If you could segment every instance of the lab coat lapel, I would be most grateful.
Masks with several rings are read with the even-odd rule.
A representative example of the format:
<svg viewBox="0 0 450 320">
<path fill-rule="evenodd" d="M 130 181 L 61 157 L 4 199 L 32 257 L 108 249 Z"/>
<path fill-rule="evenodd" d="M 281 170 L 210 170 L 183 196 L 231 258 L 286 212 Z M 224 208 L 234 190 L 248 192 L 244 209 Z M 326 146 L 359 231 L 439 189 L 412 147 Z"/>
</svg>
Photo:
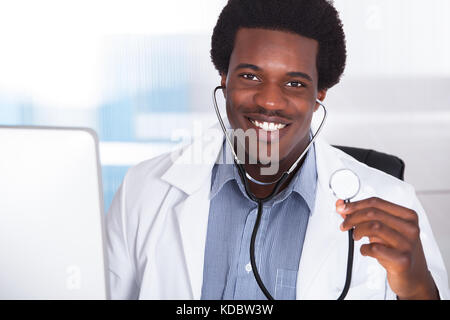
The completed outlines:
<svg viewBox="0 0 450 320">
<path fill-rule="evenodd" d="M 331 153 L 320 139 L 315 142 L 317 174 L 318 174 L 315 205 L 309 220 L 304 242 L 299 268 L 297 282 L 297 299 L 303 299 L 306 297 L 314 280 L 326 259 L 335 248 L 338 238 L 342 237 L 341 233 L 339 229 L 340 217 L 335 211 L 334 205 L 336 201 L 328 187 L 328 180 L 331 173 L 343 167 L 343 164 L 337 160 L 335 155 Z"/>
<path fill-rule="evenodd" d="M 184 256 L 189 276 L 189 280 L 192 292 L 192 298 L 196 300 L 200 299 L 203 275 L 204 255 L 210 201 L 208 197 L 210 188 L 209 184 L 205 183 L 203 187 L 188 197 L 182 202 L 175 207 L 176 218 L 178 222 L 179 231 L 180 233 Z"/>
<path fill-rule="evenodd" d="M 338 154 L 339 152 L 321 139 L 317 139 L 316 144 L 316 160 L 318 179 L 316 195 L 315 206 L 309 220 L 299 267 L 297 282 L 297 299 L 315 299 L 319 298 L 327 299 L 337 299 L 340 288 L 336 288 L 336 283 L 327 283 L 327 287 L 323 287 L 323 282 L 319 282 L 315 281 L 322 272 L 335 273 L 339 270 L 346 270 L 348 243 L 348 236 L 347 232 L 342 232 L 339 227 L 343 220 L 341 216 L 336 212 L 335 203 L 337 199 L 333 194 L 329 187 L 329 180 L 332 174 L 337 170 L 345 168 L 355 170 L 347 164 L 343 162 Z M 363 185 L 358 195 L 355 200 L 363 199 L 374 195 L 372 187 Z M 339 250 L 339 255 L 341 258 L 337 261 L 327 259 L 335 250 Z M 339 279 L 345 275 L 345 273 L 334 276 L 334 278 Z M 331 262 L 329 267 L 323 268 L 325 262 Z M 355 255 L 359 252 L 357 246 L 355 246 Z M 321 293 L 320 297 L 316 293 L 318 289 Z M 337 266 L 338 263 L 345 264 Z M 342 281 L 342 288 L 345 282 Z"/>
<path fill-rule="evenodd" d="M 175 217 L 179 230 L 185 263 L 187 268 L 190 286 L 193 299 L 200 299 L 203 275 L 204 253 L 205 246 L 210 202 L 209 198 L 212 168 L 220 152 L 223 142 L 223 135 L 218 125 L 209 129 L 208 133 L 195 140 L 189 147 L 185 148 L 169 169 L 165 173 L 161 178 L 166 181 L 186 194 L 186 198 L 174 207 Z"/>
</svg>

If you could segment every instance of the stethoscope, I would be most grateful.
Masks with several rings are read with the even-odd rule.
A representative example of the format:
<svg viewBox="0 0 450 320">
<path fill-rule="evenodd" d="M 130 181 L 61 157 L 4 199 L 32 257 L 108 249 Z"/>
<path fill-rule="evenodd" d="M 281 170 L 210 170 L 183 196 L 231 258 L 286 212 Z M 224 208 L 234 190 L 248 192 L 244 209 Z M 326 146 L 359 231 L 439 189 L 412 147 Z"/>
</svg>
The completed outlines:
<svg viewBox="0 0 450 320">
<path fill-rule="evenodd" d="M 278 179 L 272 182 L 262 182 L 252 177 L 246 172 L 242 163 L 235 151 L 220 113 L 216 98 L 216 91 L 225 88 L 222 86 L 217 86 L 213 91 L 213 102 L 218 120 L 226 140 L 233 155 L 234 161 L 245 188 L 248 197 L 257 203 L 258 207 L 257 215 L 250 243 L 250 262 L 256 282 L 268 300 L 275 300 L 265 286 L 259 274 L 255 259 L 255 242 L 262 215 L 263 203 L 270 200 L 276 195 L 280 188 L 294 170 L 313 144 L 322 129 L 327 117 L 327 111 L 325 106 L 320 100 L 316 99 L 316 102 L 323 108 L 324 114 L 323 118 L 318 128 L 305 149 L 299 157 L 288 170 L 283 173 Z M 341 169 L 332 174 L 329 185 L 335 196 L 343 200 L 347 203 L 358 193 L 360 186 L 358 176 L 349 169 Z M 353 237 L 353 229 L 349 229 L 348 234 L 349 244 L 345 285 L 342 292 L 337 300 L 343 300 L 347 294 L 351 282 L 353 259 L 354 244 Z M 249 189 L 248 180 L 260 185 L 270 185 L 275 184 L 274 188 L 270 194 L 264 198 L 258 198 L 253 195 Z M 355 183 L 348 188 L 350 182 Z M 339 183 L 342 181 L 346 182 L 343 184 Z"/>
</svg>

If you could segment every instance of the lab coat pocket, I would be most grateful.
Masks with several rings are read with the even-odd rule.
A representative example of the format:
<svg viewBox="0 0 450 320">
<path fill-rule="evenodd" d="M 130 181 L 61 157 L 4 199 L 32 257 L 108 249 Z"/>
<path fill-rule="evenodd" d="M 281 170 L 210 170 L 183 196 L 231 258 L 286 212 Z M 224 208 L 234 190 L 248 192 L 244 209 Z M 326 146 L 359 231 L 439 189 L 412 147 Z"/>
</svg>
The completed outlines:
<svg viewBox="0 0 450 320">
<path fill-rule="evenodd" d="M 377 263 L 371 263 L 365 268 L 365 276 L 363 281 L 359 281 L 351 285 L 345 299 L 348 300 L 381 300 L 385 299 L 386 291 L 386 273 L 384 269 Z"/>
<path fill-rule="evenodd" d="M 297 270 L 293 270 L 277 268 L 276 281 L 274 297 L 275 300 L 284 300 L 295 299 L 296 293 Z"/>
</svg>

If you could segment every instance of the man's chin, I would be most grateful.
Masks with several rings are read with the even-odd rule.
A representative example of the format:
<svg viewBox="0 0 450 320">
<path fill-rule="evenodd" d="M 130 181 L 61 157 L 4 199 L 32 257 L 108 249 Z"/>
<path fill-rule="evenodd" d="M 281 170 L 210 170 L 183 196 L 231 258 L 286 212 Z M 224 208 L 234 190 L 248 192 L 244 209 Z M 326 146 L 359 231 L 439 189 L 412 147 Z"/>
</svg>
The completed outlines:
<svg viewBox="0 0 450 320">
<path fill-rule="evenodd" d="M 277 164 L 280 162 L 279 145 L 277 144 L 259 143 L 257 148 L 253 147 L 253 148 L 246 149 L 245 156 L 245 164 L 255 164 L 263 166 L 266 165 Z"/>
</svg>

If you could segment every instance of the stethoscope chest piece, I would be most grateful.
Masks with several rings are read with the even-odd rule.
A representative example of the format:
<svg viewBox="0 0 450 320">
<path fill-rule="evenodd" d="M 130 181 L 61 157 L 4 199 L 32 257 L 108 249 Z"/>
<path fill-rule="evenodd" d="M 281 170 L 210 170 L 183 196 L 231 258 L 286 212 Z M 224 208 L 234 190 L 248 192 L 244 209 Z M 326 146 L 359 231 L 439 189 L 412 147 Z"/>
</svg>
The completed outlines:
<svg viewBox="0 0 450 320">
<path fill-rule="evenodd" d="M 350 202 L 350 200 L 354 198 L 359 192 L 361 186 L 359 177 L 351 169 L 343 168 L 345 169 L 340 169 L 334 172 L 330 177 L 329 186 L 333 193 L 338 199 L 342 199 L 346 202 Z"/>
<path fill-rule="evenodd" d="M 358 175 L 351 170 L 344 168 L 335 171 L 330 177 L 329 186 L 333 193 L 338 199 L 342 199 L 346 204 L 352 199 L 359 193 L 361 185 Z M 347 263 L 346 278 L 345 282 L 344 287 L 341 294 L 338 298 L 338 300 L 343 300 L 346 296 L 350 287 L 351 282 L 353 262 L 354 246 L 353 233 L 353 229 L 348 230 L 348 254 Z"/>
</svg>

